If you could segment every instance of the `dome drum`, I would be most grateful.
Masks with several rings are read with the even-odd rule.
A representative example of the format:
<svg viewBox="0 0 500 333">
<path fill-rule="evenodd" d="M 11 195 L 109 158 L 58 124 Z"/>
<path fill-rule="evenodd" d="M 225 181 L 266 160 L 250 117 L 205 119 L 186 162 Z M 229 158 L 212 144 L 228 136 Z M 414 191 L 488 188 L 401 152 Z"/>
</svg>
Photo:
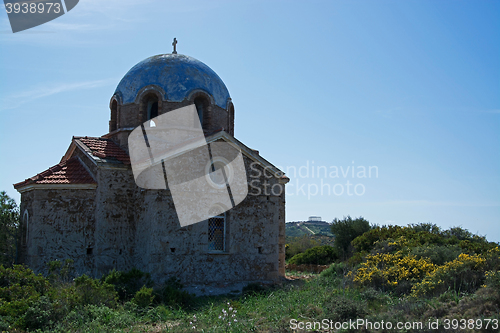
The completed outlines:
<svg viewBox="0 0 500 333">
<path fill-rule="evenodd" d="M 110 102 L 111 117 L 109 125 L 110 132 L 109 137 L 115 139 L 119 145 L 126 149 L 127 144 L 126 140 L 127 134 L 117 134 L 121 132 L 128 132 L 148 120 L 171 110 L 192 104 L 196 105 L 204 131 L 208 133 L 217 130 L 222 129 L 234 136 L 234 108 L 228 91 L 225 85 L 218 75 L 205 64 L 191 57 L 179 54 L 164 54 L 148 58 L 131 68 L 119 83 Z"/>
</svg>

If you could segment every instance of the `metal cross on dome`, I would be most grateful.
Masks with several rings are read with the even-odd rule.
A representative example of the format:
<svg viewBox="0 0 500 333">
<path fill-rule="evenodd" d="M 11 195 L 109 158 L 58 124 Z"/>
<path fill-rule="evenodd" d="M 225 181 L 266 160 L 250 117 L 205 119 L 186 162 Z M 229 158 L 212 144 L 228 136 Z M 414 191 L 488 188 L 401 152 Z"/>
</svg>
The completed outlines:
<svg viewBox="0 0 500 333">
<path fill-rule="evenodd" d="M 173 50 L 172 54 L 177 54 L 176 47 L 177 41 L 175 37 L 172 44 L 173 46 Z"/>
</svg>

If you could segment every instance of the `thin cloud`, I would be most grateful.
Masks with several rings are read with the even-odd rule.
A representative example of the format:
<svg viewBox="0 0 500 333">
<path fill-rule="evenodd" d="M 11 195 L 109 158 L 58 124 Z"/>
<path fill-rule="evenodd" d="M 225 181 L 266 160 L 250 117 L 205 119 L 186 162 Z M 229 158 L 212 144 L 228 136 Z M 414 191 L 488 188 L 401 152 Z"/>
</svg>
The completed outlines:
<svg viewBox="0 0 500 333">
<path fill-rule="evenodd" d="M 397 200 L 393 201 L 388 201 L 376 203 L 373 204 L 388 205 L 395 205 L 416 206 L 445 206 L 468 207 L 496 207 L 500 206 L 500 202 L 463 202 L 441 201 L 417 200 Z"/>
<path fill-rule="evenodd" d="M 135 0 L 108 0 L 104 1 L 100 0 L 87 0 L 83 1 L 80 1 L 78 5 L 75 9 L 78 8 L 78 10 L 74 10 L 69 12 L 76 16 L 85 16 L 94 15 L 97 13 L 102 14 L 108 17 L 113 18 L 121 17 L 120 16 L 125 13 L 131 13 L 130 8 L 139 6 L 143 8 L 149 3 L 153 2 L 153 0 L 144 0 L 139 2 Z"/>
<path fill-rule="evenodd" d="M 52 21 L 45 24 L 45 28 L 49 30 L 64 31 L 83 31 L 98 30 L 102 28 L 95 25 L 89 24 L 63 23 L 55 21 Z"/>
<path fill-rule="evenodd" d="M 441 201 L 419 200 L 390 200 L 386 201 L 352 202 L 343 202 L 342 205 L 347 206 L 400 206 L 409 207 L 407 206 L 420 207 L 444 206 L 453 207 L 500 207 L 500 202 L 469 202 Z"/>
<path fill-rule="evenodd" d="M 494 109 L 492 110 L 488 110 L 482 111 L 485 113 L 496 114 L 500 114 L 500 109 Z"/>
<path fill-rule="evenodd" d="M 3 99 L 0 108 L 0 110 L 5 110 L 14 109 L 28 102 L 38 99 L 69 91 L 91 89 L 107 86 L 116 82 L 116 79 L 104 79 L 106 80 L 84 81 L 86 82 L 69 83 L 53 85 L 48 87 L 47 86 L 34 88 L 26 91 L 11 94 Z"/>
</svg>

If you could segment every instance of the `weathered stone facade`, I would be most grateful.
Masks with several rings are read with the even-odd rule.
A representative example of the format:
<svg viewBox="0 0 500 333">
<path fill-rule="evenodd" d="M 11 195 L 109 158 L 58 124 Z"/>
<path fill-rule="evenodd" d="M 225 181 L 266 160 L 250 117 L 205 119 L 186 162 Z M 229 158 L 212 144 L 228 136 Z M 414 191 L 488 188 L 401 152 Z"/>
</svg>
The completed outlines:
<svg viewBox="0 0 500 333">
<path fill-rule="evenodd" d="M 44 272 L 48 261 L 70 258 L 74 260 L 77 273 L 98 277 L 112 269 L 128 270 L 134 267 L 151 274 L 154 281 L 161 282 L 171 277 L 177 277 L 186 285 L 226 285 L 258 281 L 275 282 L 284 274 L 285 210 L 285 196 L 284 185 L 288 180 L 283 174 L 254 150 L 250 149 L 234 138 L 234 108 L 226 88 L 218 76 L 198 61 L 182 55 L 165 55 L 149 58 L 132 68 L 119 85 L 111 100 L 110 133 L 98 138 L 74 137 L 68 150 L 58 165 L 14 186 L 21 194 L 22 232 L 18 259 L 38 272 Z M 241 149 L 249 186 L 247 198 L 224 214 L 223 247 L 217 251 L 209 250 L 209 222 L 205 221 L 181 228 L 178 220 L 170 191 L 142 189 L 136 185 L 128 155 L 128 135 L 135 128 L 150 118 L 193 103 L 197 106 L 207 142 L 225 142 Z M 170 79 L 154 77 L 172 75 Z"/>
</svg>

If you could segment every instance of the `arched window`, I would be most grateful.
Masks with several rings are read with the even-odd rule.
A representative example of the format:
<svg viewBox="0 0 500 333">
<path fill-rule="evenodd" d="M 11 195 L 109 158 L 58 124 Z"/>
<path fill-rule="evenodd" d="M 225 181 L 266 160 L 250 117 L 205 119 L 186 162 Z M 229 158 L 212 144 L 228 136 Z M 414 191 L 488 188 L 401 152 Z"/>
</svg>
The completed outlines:
<svg viewBox="0 0 500 333">
<path fill-rule="evenodd" d="M 156 117 L 159 115 L 159 111 L 161 104 L 158 99 L 158 97 L 154 92 L 150 92 L 141 98 L 140 115 L 141 121 L 146 121 Z"/>
<path fill-rule="evenodd" d="M 196 107 L 200 123 L 202 127 L 203 129 L 204 127 L 204 121 L 207 116 L 207 112 L 208 102 L 205 97 L 196 97 L 194 100 L 195 107 Z"/>
<path fill-rule="evenodd" d="M 148 101 L 147 115 L 147 120 L 149 120 L 158 116 L 158 101 L 153 100 L 149 100 L 151 101 Z"/>
<path fill-rule="evenodd" d="M 117 102 L 116 100 L 113 100 L 111 104 L 111 115 L 109 125 L 109 131 L 112 132 L 116 130 L 118 121 L 117 112 L 118 107 Z"/>
<path fill-rule="evenodd" d="M 26 245 L 28 243 L 29 231 L 29 215 L 28 210 L 25 210 L 23 215 L 23 219 L 25 227 L 25 235 L 22 235 L 25 237 L 21 237 L 21 243 L 22 245 Z"/>
</svg>

